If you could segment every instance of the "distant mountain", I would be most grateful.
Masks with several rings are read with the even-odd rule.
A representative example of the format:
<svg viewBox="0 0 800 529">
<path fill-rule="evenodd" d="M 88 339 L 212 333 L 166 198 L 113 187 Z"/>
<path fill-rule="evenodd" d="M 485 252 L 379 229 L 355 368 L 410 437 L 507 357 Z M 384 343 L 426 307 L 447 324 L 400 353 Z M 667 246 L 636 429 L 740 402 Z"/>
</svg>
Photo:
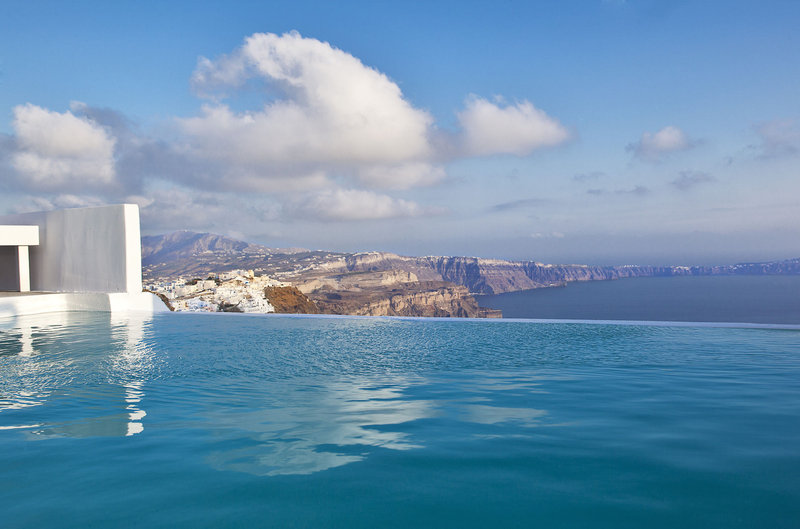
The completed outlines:
<svg viewBox="0 0 800 529">
<path fill-rule="evenodd" d="M 168 234 L 142 237 L 142 260 L 143 264 L 166 262 L 211 252 L 242 252 L 250 246 L 257 246 L 220 235 L 208 233 L 199 233 L 188 231 L 178 231 Z"/>
<path fill-rule="evenodd" d="M 261 272 L 270 272 L 294 270 L 297 266 L 306 267 L 313 266 L 316 262 L 345 254 L 314 251 L 298 248 L 274 248 L 242 241 L 216 234 L 187 231 L 179 231 L 168 234 L 142 237 L 142 256 L 143 274 L 146 279 L 192 275 L 205 277 L 209 272 L 217 272 L 235 269 L 254 269 Z"/>
<path fill-rule="evenodd" d="M 461 286 L 476 294 L 492 294 L 559 285 L 577 281 L 605 280 L 638 277 L 701 275 L 755 275 L 800 274 L 800 258 L 783 261 L 714 266 L 641 266 L 635 265 L 607 266 L 546 264 L 532 261 L 511 261 L 470 257 L 451 257 L 443 256 L 409 257 L 383 252 L 349 253 L 270 248 L 212 234 L 183 231 L 165 235 L 143 237 L 143 270 L 145 278 L 185 276 L 204 277 L 209 273 L 235 269 L 251 269 L 298 285 L 325 284 L 340 284 L 344 275 L 395 270 L 414 274 L 419 282 L 438 281 Z"/>
</svg>

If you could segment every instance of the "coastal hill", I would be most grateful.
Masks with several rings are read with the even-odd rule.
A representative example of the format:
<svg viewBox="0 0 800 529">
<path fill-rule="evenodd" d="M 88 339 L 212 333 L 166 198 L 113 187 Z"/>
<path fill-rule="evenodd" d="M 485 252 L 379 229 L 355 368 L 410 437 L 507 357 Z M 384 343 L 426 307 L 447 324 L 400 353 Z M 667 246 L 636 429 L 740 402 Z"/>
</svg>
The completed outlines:
<svg viewBox="0 0 800 529">
<path fill-rule="evenodd" d="M 224 236 L 205 233 L 198 233 L 186 231 L 180 231 L 158 236 L 142 236 L 142 256 L 143 262 L 149 261 L 165 263 L 178 261 L 187 258 L 193 258 L 198 255 L 205 254 L 236 252 L 242 252 L 251 245 L 242 241 L 235 240 Z"/>
<path fill-rule="evenodd" d="M 637 265 L 603 266 L 576 264 L 548 264 L 532 261 L 513 261 L 472 257 L 427 256 L 412 257 L 383 252 L 350 253 L 272 248 L 213 234 L 182 231 L 169 234 L 142 237 L 143 276 L 148 280 L 184 277 L 204 278 L 211 274 L 236 269 L 247 269 L 291 284 L 316 304 L 321 312 L 337 314 L 491 316 L 495 314 L 480 310 L 472 295 L 501 293 L 538 288 L 565 285 L 569 282 L 680 275 L 800 274 L 800 257 L 784 261 L 713 266 L 641 266 Z"/>
<path fill-rule="evenodd" d="M 253 257 L 258 257 L 273 253 L 290 255 L 307 251 L 295 248 L 271 248 L 234 239 L 225 236 L 207 233 L 199 233 L 184 230 L 162 235 L 142 237 L 142 256 L 143 262 L 162 263 L 179 263 L 186 259 L 197 261 L 198 256 L 209 258 L 215 255 L 231 255 Z"/>
<path fill-rule="evenodd" d="M 211 272 L 218 272 L 240 268 L 276 271 L 287 271 L 302 268 L 312 267 L 331 258 L 343 256 L 347 254 L 308 250 L 297 248 L 274 248 L 253 244 L 216 234 L 185 231 L 179 231 L 168 234 L 142 237 L 142 257 L 143 275 L 145 279 L 178 277 L 179 276 L 204 276 Z"/>
</svg>

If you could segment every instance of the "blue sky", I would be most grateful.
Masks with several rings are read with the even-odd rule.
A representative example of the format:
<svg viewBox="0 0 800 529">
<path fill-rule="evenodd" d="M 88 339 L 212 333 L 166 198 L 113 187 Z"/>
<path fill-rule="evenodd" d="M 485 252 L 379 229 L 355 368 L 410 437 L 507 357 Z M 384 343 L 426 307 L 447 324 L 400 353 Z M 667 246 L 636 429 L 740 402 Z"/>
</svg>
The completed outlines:
<svg viewBox="0 0 800 529">
<path fill-rule="evenodd" d="M 263 2 L 2 2 L 0 10 L 0 213 L 127 201 L 139 203 L 145 233 L 190 229 L 223 233 L 270 245 L 349 250 L 384 250 L 407 254 L 455 254 L 559 262 L 618 263 L 719 263 L 800 257 L 800 4 L 793 2 L 586 1 L 578 2 L 296 2 L 271 5 Z"/>
</svg>

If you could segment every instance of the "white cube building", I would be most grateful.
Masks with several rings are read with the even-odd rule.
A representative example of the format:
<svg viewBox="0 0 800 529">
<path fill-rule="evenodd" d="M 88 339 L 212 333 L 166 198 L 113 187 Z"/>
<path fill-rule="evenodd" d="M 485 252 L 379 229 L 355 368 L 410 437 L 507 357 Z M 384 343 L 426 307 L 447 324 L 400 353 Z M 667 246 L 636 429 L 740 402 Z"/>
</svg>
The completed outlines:
<svg viewBox="0 0 800 529">
<path fill-rule="evenodd" d="M 167 310 L 155 295 L 142 292 L 140 227 L 138 206 L 133 204 L 70 209 L 13 215 L 0 217 L 0 297 L 0 315 L 70 310 Z"/>
</svg>

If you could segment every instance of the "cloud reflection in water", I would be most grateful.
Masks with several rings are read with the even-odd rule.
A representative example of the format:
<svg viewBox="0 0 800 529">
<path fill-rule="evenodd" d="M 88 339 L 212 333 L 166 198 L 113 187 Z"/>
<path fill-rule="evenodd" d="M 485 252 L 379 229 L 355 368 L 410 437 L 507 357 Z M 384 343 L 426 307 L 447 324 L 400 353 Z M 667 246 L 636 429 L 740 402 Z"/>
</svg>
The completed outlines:
<svg viewBox="0 0 800 529">
<path fill-rule="evenodd" d="M 540 391 L 540 378 L 519 376 L 495 377 L 476 384 L 471 376 L 465 379 L 456 400 L 440 394 L 437 399 L 415 398 L 410 396 L 462 384 L 460 380 L 415 377 L 402 380 L 363 379 L 324 381 L 317 379 L 300 383 L 296 381 L 269 382 L 268 389 L 259 389 L 248 383 L 246 391 L 232 390 L 232 395 L 252 394 L 246 402 L 223 396 L 217 406 L 203 414 L 216 439 L 226 446 L 237 445 L 235 449 L 215 450 L 208 458 L 209 465 L 219 470 L 231 470 L 267 476 L 313 473 L 364 460 L 373 447 L 392 450 L 424 449 L 425 440 L 402 430 L 402 426 L 421 419 L 432 419 L 484 425 L 497 428 L 497 436 L 502 438 L 504 426 L 539 427 L 547 411 L 523 406 L 515 407 L 497 405 L 495 398 L 501 393 L 527 399 Z M 254 398 L 252 393 L 265 392 Z"/>
<path fill-rule="evenodd" d="M 246 406 L 240 411 L 225 409 L 216 411 L 208 418 L 214 425 L 219 435 L 231 435 L 232 430 L 255 442 L 249 446 L 231 450 L 215 451 L 209 458 L 209 464 L 221 470 L 234 470 L 260 475 L 308 474 L 362 460 L 366 455 L 367 447 L 377 447 L 394 450 L 405 450 L 422 447 L 405 432 L 391 431 L 378 427 L 401 424 L 436 416 L 436 410 L 430 401 L 403 398 L 403 390 L 407 386 L 394 379 L 390 387 L 370 380 L 334 381 L 326 385 L 305 386 L 287 383 L 271 388 L 271 393 L 279 395 L 278 399 L 257 409 Z M 358 453 L 353 453 L 353 447 L 363 447 Z"/>
</svg>

